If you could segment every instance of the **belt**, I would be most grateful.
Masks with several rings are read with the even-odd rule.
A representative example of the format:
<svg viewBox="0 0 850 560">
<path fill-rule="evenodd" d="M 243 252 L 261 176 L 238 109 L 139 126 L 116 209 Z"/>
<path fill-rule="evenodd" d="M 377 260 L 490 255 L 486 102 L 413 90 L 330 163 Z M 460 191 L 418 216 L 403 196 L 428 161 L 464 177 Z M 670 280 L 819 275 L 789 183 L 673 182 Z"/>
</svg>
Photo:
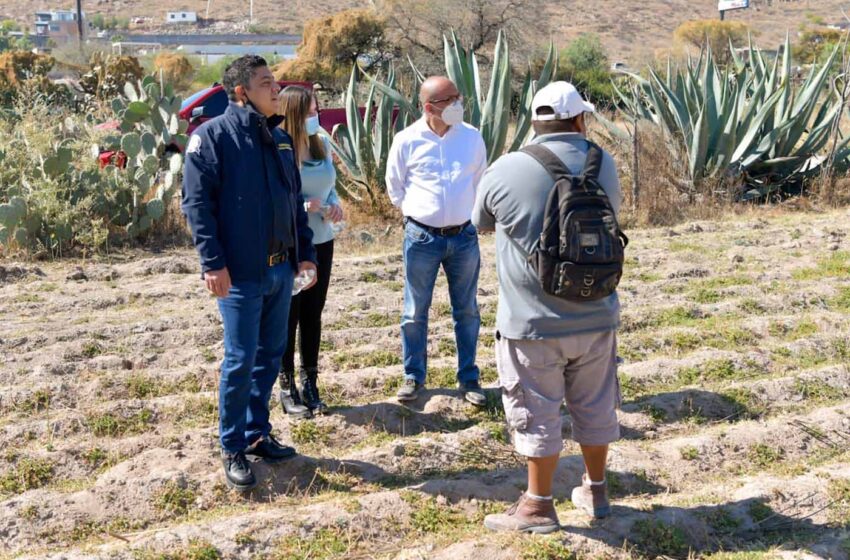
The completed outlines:
<svg viewBox="0 0 850 560">
<path fill-rule="evenodd" d="M 466 228 L 472 221 L 468 220 L 462 224 L 454 226 L 449 226 L 440 228 L 429 226 L 409 217 L 405 217 L 405 225 L 408 221 L 412 222 L 423 229 L 434 235 L 441 236 L 453 236 L 458 234 Z"/>
<path fill-rule="evenodd" d="M 267 260 L 269 267 L 285 262 L 287 259 L 287 253 L 278 253 L 276 254 L 268 255 Z"/>
</svg>

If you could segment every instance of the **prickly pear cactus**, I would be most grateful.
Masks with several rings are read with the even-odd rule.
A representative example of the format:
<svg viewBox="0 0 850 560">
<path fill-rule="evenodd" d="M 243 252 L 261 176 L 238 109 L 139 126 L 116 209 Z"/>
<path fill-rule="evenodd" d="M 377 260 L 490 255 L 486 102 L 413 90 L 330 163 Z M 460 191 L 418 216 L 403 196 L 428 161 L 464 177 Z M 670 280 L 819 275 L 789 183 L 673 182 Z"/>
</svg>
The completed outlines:
<svg viewBox="0 0 850 560">
<path fill-rule="evenodd" d="M 127 156 L 126 175 L 133 184 L 133 198 L 132 207 L 126 229 L 130 236 L 135 237 L 149 230 L 155 222 L 164 218 L 178 185 L 183 161 L 180 151 L 186 147 L 188 122 L 179 118 L 182 99 L 174 93 L 172 86 L 158 81 L 151 75 L 135 83 L 127 82 L 123 88 L 124 96 L 113 100 L 111 106 L 119 121 L 119 129 L 122 134 L 112 139 L 113 149 L 122 151 Z"/>
<path fill-rule="evenodd" d="M 8 245 L 11 241 L 20 246 L 26 246 L 31 237 L 35 236 L 37 232 L 38 224 L 28 219 L 27 205 L 24 199 L 17 196 L 12 196 L 7 203 L 0 204 L 0 245 Z"/>
</svg>

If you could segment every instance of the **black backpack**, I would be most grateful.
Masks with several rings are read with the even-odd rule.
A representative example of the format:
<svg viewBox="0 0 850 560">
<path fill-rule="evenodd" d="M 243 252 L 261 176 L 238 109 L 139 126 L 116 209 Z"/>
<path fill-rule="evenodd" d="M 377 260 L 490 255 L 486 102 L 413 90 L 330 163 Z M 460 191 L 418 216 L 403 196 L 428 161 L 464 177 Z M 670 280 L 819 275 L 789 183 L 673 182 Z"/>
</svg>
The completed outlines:
<svg viewBox="0 0 850 560">
<path fill-rule="evenodd" d="M 560 158 L 542 144 L 531 144 L 520 150 L 535 158 L 552 177 L 554 184 L 546 202 L 543 228 L 538 241 L 528 261 L 534 269 L 545 292 L 568 301 L 586 302 L 601 299 L 614 293 L 623 273 L 624 251 L 629 241 L 619 226 L 608 196 L 598 182 L 603 156 L 602 148 L 588 141 L 589 146 L 583 173 L 574 177 Z"/>
</svg>

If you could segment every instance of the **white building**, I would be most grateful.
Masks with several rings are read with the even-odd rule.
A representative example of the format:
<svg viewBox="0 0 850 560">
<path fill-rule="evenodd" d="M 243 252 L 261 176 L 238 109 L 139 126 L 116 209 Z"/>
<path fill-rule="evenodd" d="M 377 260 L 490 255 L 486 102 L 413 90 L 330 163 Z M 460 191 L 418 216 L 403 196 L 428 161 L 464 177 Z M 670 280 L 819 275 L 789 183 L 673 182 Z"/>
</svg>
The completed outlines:
<svg viewBox="0 0 850 560">
<path fill-rule="evenodd" d="M 172 24 L 179 23 L 197 23 L 198 18 L 196 12 L 168 12 L 166 15 L 166 23 Z"/>
<path fill-rule="evenodd" d="M 51 39 L 59 45 L 78 38 L 77 15 L 75 11 L 65 10 L 59 11 L 41 11 L 35 12 L 35 20 L 34 27 L 35 35 L 39 37 L 46 37 Z M 85 23 L 85 14 L 83 13 L 83 22 Z M 83 27 L 85 34 L 85 25 Z"/>
</svg>

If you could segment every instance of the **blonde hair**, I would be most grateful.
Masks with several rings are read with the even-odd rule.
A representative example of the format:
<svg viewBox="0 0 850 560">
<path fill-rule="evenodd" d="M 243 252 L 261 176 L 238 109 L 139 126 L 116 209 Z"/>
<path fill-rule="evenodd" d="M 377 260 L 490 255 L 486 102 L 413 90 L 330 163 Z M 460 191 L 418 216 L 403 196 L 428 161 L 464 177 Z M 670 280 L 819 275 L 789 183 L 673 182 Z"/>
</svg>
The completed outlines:
<svg viewBox="0 0 850 560">
<path fill-rule="evenodd" d="M 305 121 L 309 114 L 311 104 L 314 98 L 313 92 L 301 86 L 288 86 L 280 93 L 282 112 L 285 119 L 281 126 L 289 134 L 293 141 L 293 148 L 299 164 L 307 159 L 322 160 L 326 158 L 326 152 L 324 142 L 318 134 L 310 136 L 307 134 Z"/>
</svg>

